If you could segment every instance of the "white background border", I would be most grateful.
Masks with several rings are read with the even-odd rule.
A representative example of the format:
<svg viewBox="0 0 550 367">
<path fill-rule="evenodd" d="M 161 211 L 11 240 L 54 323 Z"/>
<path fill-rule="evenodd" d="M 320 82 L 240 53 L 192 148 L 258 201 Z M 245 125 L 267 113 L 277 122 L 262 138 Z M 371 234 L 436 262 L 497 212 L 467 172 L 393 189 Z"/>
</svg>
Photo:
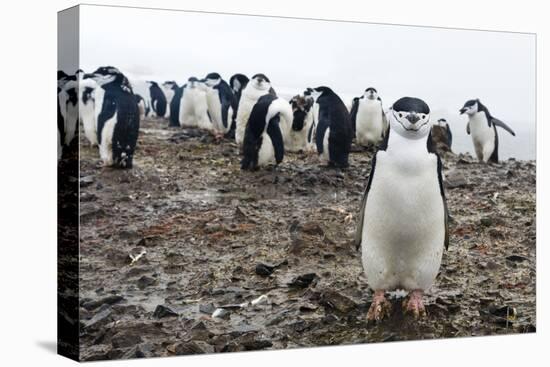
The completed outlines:
<svg viewBox="0 0 550 367">
<path fill-rule="evenodd" d="M 2 2 L 0 13 L 1 41 L 0 86 L 0 214 L 0 364 L 4 366 L 20 365 L 63 366 L 74 363 L 55 354 L 56 326 L 56 147 L 54 90 L 56 65 L 57 11 L 76 4 L 71 1 L 18 1 Z M 432 341 L 391 343 L 267 352 L 239 353 L 116 362 L 120 366 L 165 366 L 198 365 L 202 366 L 295 365 L 333 366 L 343 363 L 353 363 L 361 366 L 402 364 L 432 366 L 498 365 L 503 366 L 540 364 L 549 340 L 548 270 L 541 264 L 548 263 L 547 230 L 544 226 L 548 195 L 539 189 L 548 186 L 548 170 L 542 141 L 546 138 L 542 110 L 544 106 L 543 86 L 548 84 L 548 74 L 544 74 L 542 60 L 550 60 L 546 39 L 550 38 L 548 13 L 543 1 L 448 1 L 400 0 L 355 1 L 341 0 L 334 2 L 286 0 L 270 1 L 221 0 L 151 1 L 115 1 L 119 5 L 286 16 L 401 24 L 531 32 L 538 34 L 537 153 L 537 233 L 537 270 L 538 276 L 537 335 L 467 338 Z M 98 4 L 109 4 L 109 1 L 94 1 Z"/>
</svg>

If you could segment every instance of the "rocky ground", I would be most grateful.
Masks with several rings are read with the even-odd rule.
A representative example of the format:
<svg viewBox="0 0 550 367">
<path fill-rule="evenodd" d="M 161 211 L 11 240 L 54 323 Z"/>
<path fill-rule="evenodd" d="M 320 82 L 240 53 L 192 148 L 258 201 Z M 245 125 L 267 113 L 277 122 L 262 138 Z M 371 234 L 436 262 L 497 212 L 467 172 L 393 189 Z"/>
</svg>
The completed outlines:
<svg viewBox="0 0 550 367">
<path fill-rule="evenodd" d="M 278 169 L 240 172 L 238 149 L 232 141 L 214 142 L 211 137 L 194 130 L 169 129 L 165 120 L 143 121 L 133 170 L 100 168 L 98 152 L 81 137 L 80 194 L 80 350 L 84 360 L 272 349 L 531 332 L 535 332 L 535 232 L 535 162 L 506 161 L 496 165 L 479 164 L 470 156 L 448 154 L 444 158 L 446 188 L 451 216 L 449 250 L 444 253 L 441 271 L 426 298 L 429 317 L 416 321 L 402 315 L 399 296 L 395 294 L 393 318 L 378 324 L 367 324 L 366 315 L 372 296 L 362 270 L 360 258 L 352 243 L 360 200 L 369 174 L 371 153 L 358 151 L 351 154 L 351 166 L 346 172 L 319 166 L 315 155 L 287 154 Z"/>
</svg>

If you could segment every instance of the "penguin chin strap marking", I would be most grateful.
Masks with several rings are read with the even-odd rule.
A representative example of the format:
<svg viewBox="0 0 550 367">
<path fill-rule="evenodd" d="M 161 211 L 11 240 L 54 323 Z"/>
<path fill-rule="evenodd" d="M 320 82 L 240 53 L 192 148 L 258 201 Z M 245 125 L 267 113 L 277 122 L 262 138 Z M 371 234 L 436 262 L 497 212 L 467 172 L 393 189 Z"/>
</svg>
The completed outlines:
<svg viewBox="0 0 550 367">
<path fill-rule="evenodd" d="M 393 115 L 396 121 L 402 126 L 404 130 L 409 131 L 417 132 L 421 130 L 423 127 L 429 123 L 429 119 L 424 123 L 417 128 L 418 129 L 406 128 L 400 120 L 395 116 L 395 112 L 393 112 Z"/>
</svg>

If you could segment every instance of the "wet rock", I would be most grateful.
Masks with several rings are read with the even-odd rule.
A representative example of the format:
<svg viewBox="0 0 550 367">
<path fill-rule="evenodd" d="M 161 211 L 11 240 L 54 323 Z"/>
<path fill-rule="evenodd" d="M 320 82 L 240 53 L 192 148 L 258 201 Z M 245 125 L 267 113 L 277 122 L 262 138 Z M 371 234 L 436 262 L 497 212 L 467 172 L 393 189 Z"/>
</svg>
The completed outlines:
<svg viewBox="0 0 550 367">
<path fill-rule="evenodd" d="M 357 303 L 351 299 L 347 297 L 336 291 L 331 290 L 327 290 L 321 294 L 320 302 L 326 307 L 333 310 L 337 311 L 341 313 L 347 313 L 357 308 Z"/>
<path fill-rule="evenodd" d="M 122 359 L 146 358 L 152 357 L 151 352 L 150 354 L 151 348 L 150 346 L 136 345 L 127 351 L 122 357 Z"/>
<path fill-rule="evenodd" d="M 142 290 L 157 283 L 157 280 L 153 278 L 143 275 L 143 276 L 139 278 L 137 282 L 138 288 Z"/>
<path fill-rule="evenodd" d="M 292 288 L 306 288 L 310 286 L 313 282 L 313 281 L 317 279 L 317 274 L 313 273 L 308 273 L 299 276 L 295 278 L 288 283 L 288 286 Z"/>
<path fill-rule="evenodd" d="M 134 346 L 142 342 L 142 339 L 140 335 L 134 334 L 129 334 L 125 332 L 119 332 L 112 337 L 111 342 L 114 348 L 126 348 Z"/>
<path fill-rule="evenodd" d="M 180 355 L 201 354 L 210 353 L 214 353 L 214 348 L 206 343 L 201 341 L 190 341 L 188 342 L 184 342 L 175 344 L 170 350 L 173 350 L 173 353 Z"/>
<path fill-rule="evenodd" d="M 210 303 L 206 304 L 200 304 L 199 307 L 199 312 L 211 315 L 216 309 L 216 308 L 213 303 Z"/>
<path fill-rule="evenodd" d="M 448 172 L 445 176 L 445 180 L 444 180 L 446 187 L 450 189 L 461 188 L 465 187 L 468 185 L 468 181 L 463 173 L 457 170 L 453 170 Z"/>
<path fill-rule="evenodd" d="M 164 305 L 158 305 L 154 311 L 153 316 L 155 318 L 161 318 L 178 316 L 178 313 L 168 306 Z"/>
<path fill-rule="evenodd" d="M 80 202 L 90 202 L 95 201 L 97 200 L 97 196 L 94 194 L 86 192 L 81 191 L 80 196 Z"/>
<path fill-rule="evenodd" d="M 92 300 L 84 302 L 81 306 L 87 310 L 93 310 L 105 304 L 108 305 L 112 305 L 116 303 L 120 302 L 125 299 L 121 296 L 117 295 L 113 295 L 102 298 L 98 300 Z"/>
<path fill-rule="evenodd" d="M 267 263 L 258 263 L 255 268 L 255 273 L 261 276 L 262 276 L 266 277 L 271 275 L 275 269 L 275 265 Z"/>
<path fill-rule="evenodd" d="M 319 223 L 315 222 L 308 222 L 302 225 L 302 232 L 303 232 L 310 235 L 318 235 L 322 236 L 325 233 L 323 229 Z"/>
<path fill-rule="evenodd" d="M 305 303 L 300 306 L 299 309 L 300 312 L 312 312 L 317 310 L 318 308 L 318 306 L 314 304 L 310 303 Z"/>
<path fill-rule="evenodd" d="M 104 209 L 100 205 L 93 203 L 82 203 L 80 207 L 80 219 L 84 221 L 85 220 L 87 220 L 95 218 L 104 216 L 106 213 Z"/>
<path fill-rule="evenodd" d="M 480 223 L 482 226 L 489 227 L 493 225 L 493 222 L 492 218 L 488 217 L 485 217 L 480 219 Z"/>
<path fill-rule="evenodd" d="M 95 180 L 95 176 L 93 175 L 89 175 L 80 178 L 80 187 L 83 188 L 91 185 Z"/>
<path fill-rule="evenodd" d="M 104 325 L 110 321 L 109 316 L 111 315 L 112 311 L 112 310 L 109 306 L 105 306 L 105 307 L 100 308 L 98 313 L 97 313 L 89 320 L 83 322 L 83 325 L 85 329 L 89 329 L 101 327 L 103 325 Z"/>
<path fill-rule="evenodd" d="M 511 255 L 506 257 L 506 260 L 513 262 L 521 262 L 528 261 L 528 259 L 526 257 L 518 255 Z"/>
</svg>

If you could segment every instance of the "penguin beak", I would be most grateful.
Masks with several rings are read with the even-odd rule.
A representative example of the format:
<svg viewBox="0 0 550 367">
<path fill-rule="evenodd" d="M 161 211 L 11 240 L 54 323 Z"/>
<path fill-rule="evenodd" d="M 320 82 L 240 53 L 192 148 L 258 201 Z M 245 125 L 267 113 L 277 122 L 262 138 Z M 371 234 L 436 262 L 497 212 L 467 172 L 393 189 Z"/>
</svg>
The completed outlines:
<svg viewBox="0 0 550 367">
<path fill-rule="evenodd" d="M 466 108 L 462 108 L 459 110 L 460 114 L 464 114 L 467 110 Z"/>
<path fill-rule="evenodd" d="M 411 124 L 414 124 L 420 119 L 418 115 L 414 113 L 410 113 L 406 118 Z"/>
</svg>

